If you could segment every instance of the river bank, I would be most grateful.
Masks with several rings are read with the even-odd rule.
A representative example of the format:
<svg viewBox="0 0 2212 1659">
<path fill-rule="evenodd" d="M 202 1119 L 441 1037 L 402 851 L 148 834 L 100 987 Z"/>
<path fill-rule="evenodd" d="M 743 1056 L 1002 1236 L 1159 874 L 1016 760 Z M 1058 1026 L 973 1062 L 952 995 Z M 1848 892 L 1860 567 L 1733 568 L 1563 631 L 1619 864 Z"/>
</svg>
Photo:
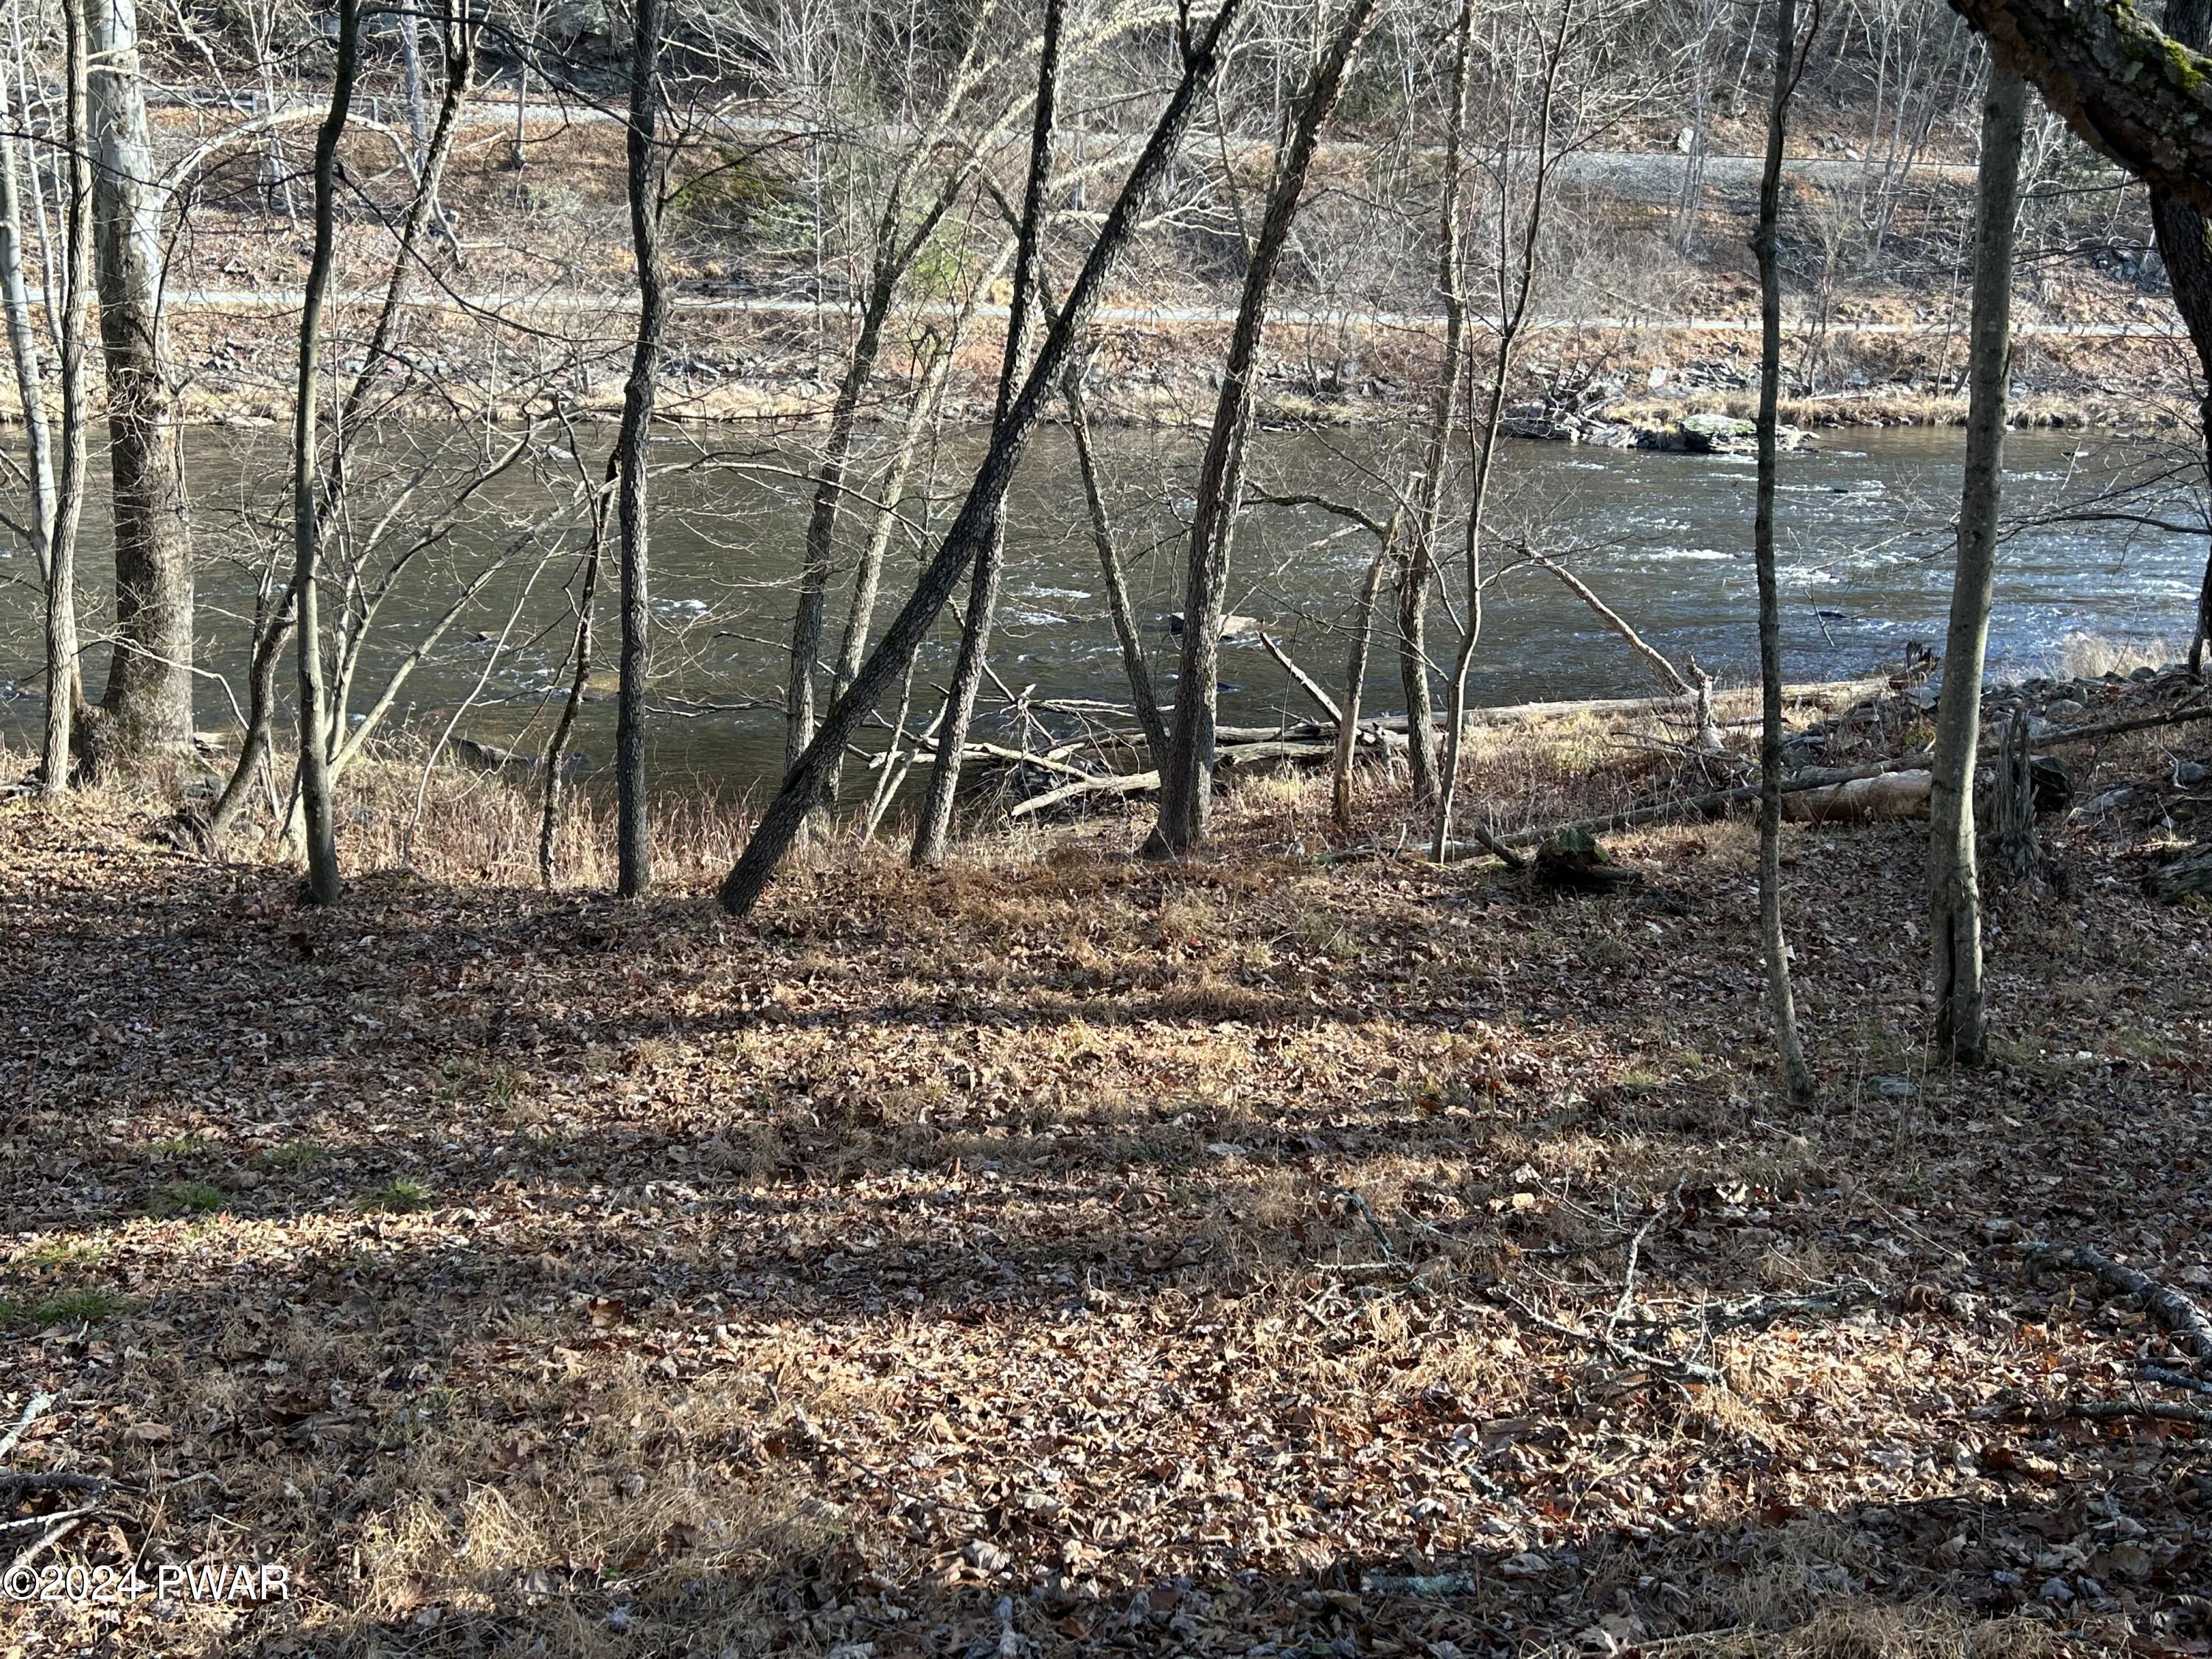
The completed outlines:
<svg viewBox="0 0 2212 1659">
<path fill-rule="evenodd" d="M 411 307 L 404 353 L 384 373 L 380 419 L 519 418 L 559 406 L 578 418 L 615 419 L 629 351 L 624 297 L 517 294 Z M 1509 404 L 1662 427 L 1695 413 L 1749 414 L 1759 371 L 1755 318 L 1722 316 L 1686 322 L 1644 319 L 1546 322 L 1530 330 L 1509 392 Z M 671 423 L 751 427 L 799 434 L 826 422 L 835 402 L 848 314 L 795 305 L 755 309 L 697 294 L 673 312 L 659 414 Z M 1814 325 L 1794 319 L 1785 340 L 1784 420 L 1808 428 L 1963 425 L 1963 325 L 1892 306 L 1861 305 Z M 2014 418 L 2018 426 L 2154 433 L 2186 430 L 2195 420 L 2197 368 L 2167 307 L 2113 304 L 2108 319 L 2023 324 L 2015 351 Z M 1258 417 L 1273 426 L 1413 430 L 1431 393 L 1439 325 L 1434 319 L 1304 313 L 1272 321 L 1262 360 Z M 244 426 L 289 423 L 297 300 L 240 294 L 171 307 L 169 328 L 179 366 L 175 408 L 185 421 Z M 1139 427 L 1188 428 L 1211 422 L 1229 321 L 1208 313 L 1126 307 L 1097 325 L 1086 390 L 1094 421 Z M 1003 323 L 985 316 L 965 335 L 953 368 L 944 418 L 953 424 L 988 425 Z M 862 412 L 870 419 L 899 419 L 923 368 L 908 345 L 950 324 L 950 313 L 912 319 L 886 357 Z M 357 368 L 369 310 L 342 302 L 332 311 L 333 357 Z M 13 384 L 0 388 L 0 420 L 21 420 Z"/>
</svg>

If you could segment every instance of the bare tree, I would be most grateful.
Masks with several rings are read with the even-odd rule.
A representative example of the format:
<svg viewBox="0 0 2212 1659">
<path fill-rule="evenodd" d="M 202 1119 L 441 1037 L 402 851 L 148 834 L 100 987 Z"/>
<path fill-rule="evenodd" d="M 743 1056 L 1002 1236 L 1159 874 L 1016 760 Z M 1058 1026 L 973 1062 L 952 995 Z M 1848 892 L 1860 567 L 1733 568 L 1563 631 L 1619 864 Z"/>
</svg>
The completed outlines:
<svg viewBox="0 0 2212 1659">
<path fill-rule="evenodd" d="M 1002 514 L 997 514 L 973 568 L 969 605 L 911 856 L 915 867 L 933 867 L 943 861 L 960 774 L 960 761 L 970 726 L 997 605 L 1004 554 L 1005 526 Z M 1002 363 L 994 413 L 994 426 L 1005 421 L 1024 368 L 1032 313 L 1036 300 L 1054 151 L 1054 124 L 1060 64 L 1064 0 L 1046 0 L 1026 184 L 1018 221 L 1018 241 Z"/>
<path fill-rule="evenodd" d="M 935 112 L 895 165 L 876 219 L 858 326 L 846 360 L 823 440 L 806 531 L 800 583 L 792 630 L 787 698 L 787 766 L 803 750 L 814 728 L 816 689 L 827 592 L 835 568 L 836 535 L 848 491 L 846 475 L 861 410 L 881 360 L 885 329 L 902 284 L 981 165 L 984 145 L 1006 115 L 984 124 L 987 131 L 963 137 L 962 152 L 916 210 L 913 200 L 925 163 L 951 137 L 952 120 L 1000 63 L 986 47 L 988 26 L 998 1 L 989 0 L 974 22 L 967 46 Z"/>
<path fill-rule="evenodd" d="M 1184 17 L 1176 28 L 1182 66 L 1176 88 L 1095 240 L 1087 258 L 1004 422 L 996 422 L 967 497 L 908 600 L 846 692 L 830 706 L 806 750 L 787 772 L 777 795 L 720 890 L 720 902 L 734 915 L 749 915 L 818 801 L 838 757 L 862 721 L 904 672 L 935 618 L 990 534 L 1018 459 L 1086 331 L 1148 200 L 1170 168 L 1201 95 L 1219 69 L 1225 36 L 1243 0 L 1223 0 L 1202 31 Z"/>
<path fill-rule="evenodd" d="M 416 163 L 413 197 L 404 216 L 376 319 L 337 415 L 330 483 L 319 483 L 319 523 L 344 522 L 343 497 L 349 475 L 350 440 L 366 417 L 368 399 L 382 374 L 398 360 L 397 333 L 428 224 L 438 214 L 437 192 L 459 129 L 461 112 L 472 89 L 478 28 L 465 5 L 446 7 L 446 85 L 428 147 Z M 299 589 L 292 581 L 276 586 L 266 572 L 257 592 L 257 616 L 248 673 L 248 705 L 245 734 L 231 773 L 198 831 L 204 846 L 218 848 L 230 830 L 270 750 L 275 715 L 276 671 L 283 646 L 298 617 Z M 346 598 L 337 633 L 337 694 L 329 697 L 322 741 L 330 762 L 326 782 L 334 787 L 349 755 L 373 730 L 373 718 L 349 730 L 347 720 L 354 673 L 374 620 L 375 599 L 361 594 L 364 547 L 346 560 L 342 587 Z M 386 514 L 362 540 L 372 546 L 392 516 Z M 411 662 L 404 658 L 394 675 L 404 681 Z"/>
<path fill-rule="evenodd" d="M 1782 820 L 1783 681 L 1775 524 L 1778 465 L 1778 422 L 1782 344 L 1778 234 L 1782 167 L 1790 106 L 1806 60 L 1798 41 L 1796 0 L 1777 0 L 1772 37 L 1773 80 L 1754 246 L 1761 287 L 1762 352 L 1757 422 L 1758 467 L 1754 527 L 1762 701 L 1759 887 L 1760 925 L 1767 988 L 1778 1053 L 1789 1096 L 1798 1102 L 1810 1097 L 1815 1087 L 1799 1038 L 1781 908 L 1780 835 Z M 1817 0 L 1806 46 L 1820 27 Z"/>
<path fill-rule="evenodd" d="M 1167 756 L 1163 763 L 1159 816 L 1145 849 L 1148 857 L 1176 857 L 1193 850 L 1206 836 L 1211 805 L 1220 633 L 1233 541 L 1243 495 L 1259 350 L 1273 286 L 1318 144 L 1319 131 L 1340 94 L 1347 70 L 1375 15 L 1377 0 L 1350 0 L 1327 44 L 1320 50 L 1300 98 L 1289 143 L 1279 155 L 1260 229 L 1249 254 L 1243 293 L 1222 374 L 1222 385 L 1197 488 L 1188 561 L 1181 660 Z"/>
<path fill-rule="evenodd" d="M 649 448 L 659 356 L 666 311 L 661 230 L 666 161 L 658 131 L 661 110 L 662 0 L 637 0 L 634 14 L 627 144 L 627 183 L 641 309 L 617 445 L 621 637 L 617 738 L 618 895 L 628 899 L 642 896 L 650 882 L 645 751 L 646 688 L 648 672 Z"/>
<path fill-rule="evenodd" d="M 1431 852 L 1441 861 L 1450 842 L 1467 712 L 1468 676 L 1482 628 L 1484 537 L 1505 404 L 1519 347 L 1534 296 L 1553 173 L 1562 151 L 1555 117 L 1571 40 L 1576 33 L 1575 0 L 1560 0 L 1555 24 L 1540 40 L 1534 96 L 1534 143 L 1524 157 L 1516 154 L 1517 121 L 1506 120 L 1492 161 L 1496 222 L 1495 301 L 1498 310 L 1489 357 L 1484 414 L 1468 434 L 1473 454 L 1463 552 L 1465 611 L 1450 676 L 1443 762 L 1436 794 Z M 1488 826 L 1477 824 L 1474 837 L 1486 845 L 1494 844 Z M 1522 167 L 1531 169 L 1525 196 L 1516 185 Z"/>
<path fill-rule="evenodd" d="M 189 511 L 161 301 L 164 253 L 161 223 L 167 195 L 153 170 L 135 0 L 91 0 L 88 14 L 90 115 L 94 150 L 94 209 L 113 509 L 116 626 L 96 750 L 103 764 L 129 766 L 155 753 L 189 753 L 192 727 L 193 585 Z"/>
<path fill-rule="evenodd" d="M 1454 49 L 1445 137 L 1443 188 L 1437 223 L 1437 283 L 1445 312 L 1436 392 L 1420 472 L 1413 485 L 1414 503 L 1397 591 L 1401 680 L 1407 713 L 1408 755 L 1415 802 L 1432 801 L 1437 793 L 1435 720 L 1430 679 L 1426 614 L 1437 570 L 1436 550 L 1443 501 L 1451 466 L 1451 442 L 1464 376 L 1468 300 L 1465 281 L 1464 233 L 1465 149 L 1474 18 L 1474 0 L 1461 0 L 1454 28 Z"/>
<path fill-rule="evenodd" d="M 27 537 L 42 583 L 49 578 L 55 511 L 55 483 L 51 430 L 45 399 L 40 356 L 26 281 L 20 161 L 7 76 L 0 73 L 0 307 L 3 309 L 25 429 L 25 471 L 30 499 Z"/>
<path fill-rule="evenodd" d="M 1168 751 L 1168 732 L 1137 629 L 1091 428 L 1082 385 L 1082 368 L 1072 367 L 1064 383 L 1064 399 L 1106 597 L 1137 719 L 1154 769 L 1164 766 Z"/>
<path fill-rule="evenodd" d="M 2010 352 L 2009 316 L 2027 88 L 2019 77 L 1993 65 L 1984 109 L 1968 362 L 1969 411 L 1956 565 L 1931 773 L 1929 862 L 1929 918 L 1936 998 L 1936 1046 L 1940 1055 L 1965 1066 L 1980 1065 L 1986 1056 L 1987 1023 L 1983 984 L 1974 786 L 1981 716 L 1981 695 L 1997 538 Z"/>
<path fill-rule="evenodd" d="M 336 60 L 329 107 L 318 130 L 314 156 L 313 240 L 307 274 L 300 336 L 293 434 L 293 525 L 295 560 L 292 582 L 297 618 L 299 702 L 299 793 L 311 897 L 317 905 L 334 905 L 341 896 L 325 719 L 326 700 L 319 609 L 323 511 L 318 395 L 325 313 L 333 265 L 337 153 L 345 131 L 357 74 L 362 0 L 340 0 Z"/>
<path fill-rule="evenodd" d="M 93 279 L 93 190 L 88 118 L 88 33 L 86 9 L 99 0 L 64 0 L 65 196 L 62 213 L 64 246 L 59 274 L 62 291 L 57 340 L 61 395 L 61 457 L 49 554 L 46 616 L 47 701 L 43 755 L 43 790 L 51 794 L 64 793 L 70 786 L 73 738 L 81 693 L 74 576 L 76 550 L 85 496 L 88 402 L 85 381 L 87 316 Z"/>
</svg>

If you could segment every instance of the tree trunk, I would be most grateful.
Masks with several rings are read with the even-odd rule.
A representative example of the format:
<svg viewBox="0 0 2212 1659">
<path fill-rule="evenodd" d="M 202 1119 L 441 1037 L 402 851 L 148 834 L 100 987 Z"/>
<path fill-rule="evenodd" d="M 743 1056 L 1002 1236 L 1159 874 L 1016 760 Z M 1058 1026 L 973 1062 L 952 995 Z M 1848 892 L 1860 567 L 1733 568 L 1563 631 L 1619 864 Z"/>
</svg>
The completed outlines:
<svg viewBox="0 0 2212 1659">
<path fill-rule="evenodd" d="M 1438 368 L 1438 385 L 1414 497 L 1416 505 L 1398 595 L 1401 680 L 1407 713 L 1408 752 L 1414 801 L 1419 805 L 1435 799 L 1437 756 L 1426 635 L 1426 610 L 1435 579 L 1435 551 L 1441 504 L 1449 471 L 1451 439 L 1463 376 L 1467 313 L 1462 238 L 1465 133 L 1468 121 L 1474 17 L 1473 0 L 1462 0 L 1455 26 L 1450 112 L 1446 131 L 1445 171 L 1438 217 L 1437 285 L 1444 306 L 1445 328 Z"/>
<path fill-rule="evenodd" d="M 1498 164 L 1499 237 L 1498 301 L 1500 313 L 1486 416 L 1476 433 L 1464 548 L 1466 618 L 1451 669 L 1442 769 L 1436 793 L 1431 854 L 1440 860 L 1451 839 L 1455 793 L 1465 732 L 1469 668 L 1480 636 L 1483 615 L 1483 538 L 1489 489 L 1493 477 L 1504 405 L 1521 331 L 1529 309 L 1538 269 L 1539 239 L 1544 228 L 1553 154 L 1553 113 L 1573 21 L 1573 0 L 1562 0 L 1556 30 L 1548 41 L 1536 119 L 1535 176 L 1516 247 L 1509 240 L 1510 131 Z M 1486 826 L 1476 826 L 1475 839 L 1493 845 L 1495 838 Z"/>
<path fill-rule="evenodd" d="M 945 858 L 961 767 L 994 620 L 1003 565 L 1005 525 L 1000 513 L 979 552 L 971 578 L 969 599 L 934 757 L 912 849 L 911 861 L 916 868 L 935 868 Z M 1053 131 L 1064 0 L 1046 0 L 1028 172 L 1018 232 L 1001 372 L 994 407 L 994 426 L 1003 422 L 1020 381 L 1040 279 L 1040 264 L 1053 155 Z"/>
<path fill-rule="evenodd" d="M 1144 850 L 1149 858 L 1178 857 L 1190 852 L 1206 838 L 1211 808 L 1220 630 L 1237 521 L 1241 507 L 1259 351 L 1272 290 L 1318 143 L 1318 131 L 1337 100 L 1347 70 L 1376 10 L 1377 0 L 1351 0 L 1329 40 L 1316 58 L 1287 150 L 1279 158 L 1258 235 L 1252 246 L 1208 446 L 1199 480 L 1188 555 L 1182 648 L 1168 757 L 1163 767 L 1159 817 Z"/>
<path fill-rule="evenodd" d="M 2212 227 L 2197 206 L 2168 190 L 2154 186 L 2149 192 L 2154 236 L 2168 275 L 2172 299 L 2189 332 L 2207 388 L 2212 388 Z M 2176 44 L 2201 52 L 2212 32 L 2212 4 L 2206 0 L 2168 0 L 2163 14 L 2163 27 Z M 2202 678 L 2207 639 L 2212 636 L 2212 547 L 2209 550 L 2192 627 L 2189 660 L 2191 673 Z M 2212 470 L 2212 398 L 2200 410 L 2200 437 L 2207 447 L 2208 470 Z"/>
<path fill-rule="evenodd" d="M 846 471 L 857 425 L 859 406 L 880 355 L 882 332 L 895 291 L 895 282 L 884 275 L 879 265 L 865 304 L 860 327 L 831 412 L 806 528 L 799 593 L 791 638 L 787 689 L 786 765 L 793 764 L 812 737 L 816 721 L 815 675 L 820 660 L 827 591 L 835 568 L 835 535 L 843 507 Z"/>
<path fill-rule="evenodd" d="M 661 240 L 662 184 L 666 165 L 658 134 L 663 0 L 636 0 L 630 77 L 627 177 L 640 302 L 639 321 L 617 441 L 621 637 L 617 735 L 618 896 L 641 897 L 650 883 L 645 748 L 645 698 L 648 668 L 649 442 L 665 307 Z"/>
<path fill-rule="evenodd" d="M 1184 37 L 1182 71 L 1176 88 L 1100 231 L 1060 315 L 1055 319 L 1006 418 L 995 425 L 969 493 L 911 596 L 846 693 L 833 702 L 802 757 L 791 768 L 741 856 L 721 885 L 719 902 L 733 915 L 750 913 L 818 800 L 836 761 L 867 714 L 899 678 L 993 528 L 1015 466 L 1086 329 L 1146 206 L 1171 163 L 1200 95 L 1219 69 L 1224 37 L 1243 0 L 1223 0 L 1202 34 Z"/>
<path fill-rule="evenodd" d="M 51 432 L 45 401 L 40 353 L 30 307 L 25 270 L 18 149 L 13 131 L 15 119 L 3 70 L 0 71 L 0 293 L 25 428 L 25 467 L 30 497 L 29 539 L 41 583 L 49 578 L 55 511 L 55 484 Z"/>
<path fill-rule="evenodd" d="M 61 212 L 64 245 L 59 283 L 47 282 L 49 295 L 60 286 L 58 347 L 61 386 L 61 456 L 49 560 L 46 619 L 47 703 L 44 737 L 42 787 L 48 794 L 64 793 L 70 787 L 73 741 L 80 694 L 79 647 L 74 582 L 76 554 L 86 491 L 88 399 L 85 380 L 86 325 L 93 263 L 93 191 L 88 120 L 88 35 L 86 12 L 100 0 L 64 0 L 67 198 Z"/>
<path fill-rule="evenodd" d="M 1981 691 L 1992 596 L 2007 412 L 2012 271 L 2026 100 L 2025 82 L 1994 64 L 1984 105 L 1968 368 L 1970 405 L 1955 573 L 1931 773 L 1929 863 L 1929 920 L 1936 999 L 1936 1047 L 1942 1058 L 1975 1066 L 1986 1059 L 1986 1018 L 1984 997 L 1973 789 L 1981 717 Z"/>
<path fill-rule="evenodd" d="M 295 571 L 291 580 L 296 605 L 299 694 L 299 787 L 311 898 L 319 905 L 334 904 L 341 896 L 325 714 L 326 697 L 319 621 L 322 488 L 320 475 L 318 400 L 322 326 L 334 258 L 337 154 L 345 130 L 357 72 L 362 0 L 340 0 L 336 62 L 330 107 L 318 131 L 314 161 L 313 240 L 303 301 L 293 437 Z"/>
<path fill-rule="evenodd" d="M 593 616 L 605 544 L 606 496 L 603 490 L 594 498 L 590 514 L 590 544 L 583 559 L 572 646 L 573 665 L 570 680 L 545 757 L 544 791 L 540 817 L 538 860 L 541 885 L 550 892 L 556 884 L 556 846 L 564 785 L 564 770 L 568 746 L 587 690 L 593 641 Z"/>
<path fill-rule="evenodd" d="M 1333 821 L 1340 833 L 1349 833 L 1352 817 L 1352 774 L 1354 763 L 1362 695 L 1368 666 L 1376 607 L 1381 585 L 1390 558 L 1397 526 L 1394 520 L 1392 533 L 1382 538 L 1372 561 L 1357 604 L 1346 676 L 1346 684 L 1332 767 L 1331 793 Z"/>
<path fill-rule="evenodd" d="M 1778 228 L 1782 167 L 1789 107 L 1802 64 L 1796 42 L 1796 0 L 1777 0 L 1773 38 L 1773 81 L 1754 249 L 1761 287 L 1762 357 L 1757 427 L 1758 470 L 1754 530 L 1762 698 L 1759 892 L 1761 934 L 1767 988 L 1779 1058 L 1789 1097 L 1802 1103 L 1814 1093 L 1814 1081 L 1799 1039 L 1781 910 L 1780 838 L 1782 823 L 1783 685 L 1775 535 L 1778 412 L 1781 360 Z"/>
<path fill-rule="evenodd" d="M 189 754 L 192 731 L 193 580 L 187 499 L 160 303 L 164 258 L 161 223 L 166 198 L 154 173 L 141 73 L 136 0 L 94 0 L 89 10 L 90 106 L 95 161 L 94 193 L 100 329 L 104 349 L 113 508 L 116 630 L 102 708 L 106 715 L 96 744 L 102 764 L 128 767 L 157 753 Z"/>
<path fill-rule="evenodd" d="M 207 816 L 199 837 L 210 855 L 218 850 L 251 791 L 253 777 L 270 753 L 276 703 L 276 683 L 283 645 L 289 636 L 296 618 L 296 595 L 289 580 L 280 587 L 274 583 L 272 573 L 265 575 L 258 599 L 253 650 L 249 664 L 247 720 L 240 753 L 228 778 Z"/>
</svg>

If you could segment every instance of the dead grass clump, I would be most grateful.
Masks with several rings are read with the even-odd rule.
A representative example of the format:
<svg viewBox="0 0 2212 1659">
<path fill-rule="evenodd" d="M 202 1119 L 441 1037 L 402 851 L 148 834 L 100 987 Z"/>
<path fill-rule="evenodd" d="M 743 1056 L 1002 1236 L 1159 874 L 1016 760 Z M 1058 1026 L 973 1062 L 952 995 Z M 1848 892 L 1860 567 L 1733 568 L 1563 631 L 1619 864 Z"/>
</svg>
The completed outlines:
<svg viewBox="0 0 2212 1659">
<path fill-rule="evenodd" d="M 2061 644 L 2057 672 L 2067 678 L 2097 679 L 2110 674 L 2126 675 L 2141 667 L 2162 668 L 2177 660 L 2181 654 L 2165 639 L 2120 640 L 2079 630 L 2067 634 Z"/>
</svg>

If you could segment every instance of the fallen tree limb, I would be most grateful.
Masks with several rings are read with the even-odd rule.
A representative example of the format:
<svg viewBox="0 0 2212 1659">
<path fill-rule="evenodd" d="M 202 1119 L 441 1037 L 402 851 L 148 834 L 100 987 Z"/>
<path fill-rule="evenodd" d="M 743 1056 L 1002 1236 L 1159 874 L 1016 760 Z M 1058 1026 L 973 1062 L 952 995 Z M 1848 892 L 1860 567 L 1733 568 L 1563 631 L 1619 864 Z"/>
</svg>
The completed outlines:
<svg viewBox="0 0 2212 1659">
<path fill-rule="evenodd" d="M 2212 1396 L 2212 1382 L 2191 1375 L 2154 1364 L 2143 1364 L 2136 1372 L 2137 1379 Z"/>
<path fill-rule="evenodd" d="M 2189 704 L 2156 714 L 2129 717 L 2091 726 L 2062 730 L 2047 730 L 2034 738 L 2039 748 L 2075 743 L 2212 718 L 2212 702 Z"/>
<path fill-rule="evenodd" d="M 1341 726 L 1343 711 L 1324 688 L 1291 659 L 1263 628 L 1257 634 L 1262 646 L 1316 705 L 1322 709 L 1334 725 Z"/>
<path fill-rule="evenodd" d="M 58 1402 L 59 1395 L 51 1392 L 40 1391 L 33 1394 L 27 1402 L 15 1424 L 0 1439 L 0 1460 L 10 1455 L 31 1425 Z"/>
<path fill-rule="evenodd" d="M 1621 1363 L 1631 1364 L 1670 1379 L 1707 1386 L 1724 1386 L 1724 1380 L 1717 1370 L 1700 1364 L 1658 1356 L 1606 1334 L 1580 1331 L 1537 1312 L 1502 1291 L 1494 1298 L 1518 1320 L 1547 1333 L 1595 1349 Z"/>
<path fill-rule="evenodd" d="M 1689 681 L 1664 654 L 1644 639 L 1637 630 L 1567 568 L 1523 545 L 1521 550 L 1526 561 L 1550 572 L 1578 597 L 1652 668 L 1680 696 L 1693 696 L 1697 693 Z"/>
<path fill-rule="evenodd" d="M 2078 1401 L 2068 1407 L 2069 1414 L 2096 1420 L 2112 1420 L 2140 1418 L 2185 1423 L 2204 1428 L 2212 1428 L 2212 1410 L 2160 1401 Z"/>
<path fill-rule="evenodd" d="M 2109 1287 L 2136 1299 L 2156 1322 L 2201 1364 L 2212 1364 L 2212 1318 L 2189 1297 L 2157 1279 L 2113 1261 L 2093 1247 L 2037 1245 L 2030 1249 L 2030 1260 L 2088 1273 Z"/>
<path fill-rule="evenodd" d="M 1711 1330 L 1754 1328 L 1763 1329 L 1783 1319 L 1847 1313 L 1880 1299 L 1876 1287 L 1864 1280 L 1851 1280 L 1824 1292 L 1754 1298 L 1709 1309 L 1704 1321 Z"/>
</svg>

